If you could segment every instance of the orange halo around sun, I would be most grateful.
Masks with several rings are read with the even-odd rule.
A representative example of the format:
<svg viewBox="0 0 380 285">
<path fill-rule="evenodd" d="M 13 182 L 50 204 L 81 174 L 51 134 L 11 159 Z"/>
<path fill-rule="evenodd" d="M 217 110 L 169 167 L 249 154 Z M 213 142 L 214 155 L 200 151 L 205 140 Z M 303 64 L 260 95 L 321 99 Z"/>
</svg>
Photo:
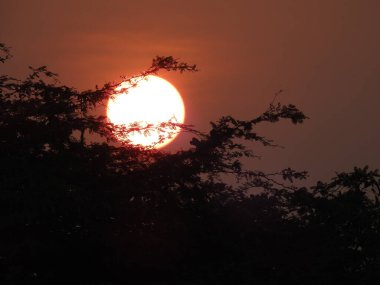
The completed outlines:
<svg viewBox="0 0 380 285">
<path fill-rule="evenodd" d="M 144 78 L 140 77 L 134 79 L 130 82 L 124 82 L 114 90 L 121 92 L 116 94 L 108 101 L 107 110 L 107 116 L 109 121 L 117 126 L 121 126 L 127 129 L 137 125 L 139 128 L 144 128 L 150 125 L 149 132 L 143 132 L 134 131 L 130 132 L 126 135 L 116 134 L 117 138 L 121 141 L 129 140 L 132 145 L 140 145 L 146 147 L 153 146 L 156 148 L 160 148 L 172 142 L 179 133 L 179 127 L 174 127 L 165 126 L 159 131 L 157 127 L 164 123 L 174 123 L 183 124 L 185 116 L 185 110 L 183 101 L 181 95 L 173 85 L 160 77 L 149 75 Z M 160 142 L 160 138 L 165 138 Z"/>
</svg>

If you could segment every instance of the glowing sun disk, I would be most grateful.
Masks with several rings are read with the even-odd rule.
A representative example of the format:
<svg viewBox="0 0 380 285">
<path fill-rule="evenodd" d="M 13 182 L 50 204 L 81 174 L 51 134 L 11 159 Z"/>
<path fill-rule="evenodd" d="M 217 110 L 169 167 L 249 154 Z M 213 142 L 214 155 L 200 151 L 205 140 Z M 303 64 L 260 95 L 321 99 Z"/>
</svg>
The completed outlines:
<svg viewBox="0 0 380 285">
<path fill-rule="evenodd" d="M 184 104 L 180 95 L 176 88 L 166 80 L 156 76 L 150 75 L 144 78 L 136 78 L 131 82 L 123 82 L 115 91 L 121 93 L 116 93 L 115 96 L 108 101 L 107 110 L 107 116 L 110 122 L 118 126 L 128 128 L 136 126 L 143 129 L 152 125 L 148 133 L 134 131 L 124 135 L 117 134 L 118 139 L 122 141 L 129 140 L 133 145 L 152 146 L 159 148 L 164 146 L 171 142 L 179 134 L 179 127 L 173 129 L 168 126 L 161 128 L 161 132 L 159 126 L 163 123 L 176 123 L 181 124 L 184 122 L 185 114 Z M 161 137 L 163 140 L 159 143 Z"/>
</svg>

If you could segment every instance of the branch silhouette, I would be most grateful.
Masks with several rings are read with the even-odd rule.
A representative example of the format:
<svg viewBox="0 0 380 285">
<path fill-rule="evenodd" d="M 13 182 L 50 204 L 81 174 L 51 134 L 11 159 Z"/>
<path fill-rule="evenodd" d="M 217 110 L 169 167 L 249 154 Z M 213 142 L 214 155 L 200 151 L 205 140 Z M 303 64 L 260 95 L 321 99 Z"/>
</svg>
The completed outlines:
<svg viewBox="0 0 380 285">
<path fill-rule="evenodd" d="M 0 283 L 5 284 L 279 284 L 373 284 L 380 276 L 380 204 L 380 177 L 377 171 L 367 167 L 339 173 L 329 182 L 319 182 L 313 187 L 299 186 L 308 176 L 307 172 L 287 168 L 268 172 L 248 168 L 244 161 L 258 159 L 257 152 L 249 147 L 249 142 L 256 142 L 266 147 L 278 146 L 275 142 L 257 133 L 257 125 L 287 120 L 294 124 L 302 124 L 308 117 L 293 104 L 284 105 L 273 101 L 263 113 L 248 121 L 226 116 L 212 123 L 209 132 L 200 132 L 195 127 L 170 121 L 157 125 L 135 125 L 118 127 L 109 123 L 105 116 L 95 116 L 93 111 L 103 107 L 121 82 L 112 82 L 91 90 L 79 91 L 61 84 L 56 74 L 43 67 L 30 68 L 30 75 L 22 80 L 0 75 Z M 167 129 L 180 130 L 193 134 L 189 148 L 172 153 L 129 144 L 127 139 L 120 143 L 115 136 L 135 132 L 148 133 L 154 130 L 161 130 L 163 140 Z M 189 65 L 171 57 L 156 57 L 149 68 L 136 76 L 122 77 L 121 81 L 139 78 L 164 70 L 184 72 L 197 70 L 196 65 Z M 9 48 L 0 44 L 2 63 L 10 58 Z M 100 138 L 92 141 L 88 136 L 90 132 Z"/>
</svg>

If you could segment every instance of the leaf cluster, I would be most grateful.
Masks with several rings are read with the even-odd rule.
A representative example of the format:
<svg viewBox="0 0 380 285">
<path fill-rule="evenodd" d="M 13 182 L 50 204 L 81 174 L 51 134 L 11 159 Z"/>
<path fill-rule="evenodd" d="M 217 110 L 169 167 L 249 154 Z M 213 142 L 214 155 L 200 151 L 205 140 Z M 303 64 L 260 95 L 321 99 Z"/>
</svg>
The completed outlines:
<svg viewBox="0 0 380 285">
<path fill-rule="evenodd" d="M 270 173 L 247 168 L 242 161 L 257 158 L 257 154 L 247 146 L 247 142 L 255 142 L 270 147 L 277 146 L 273 141 L 257 133 L 256 126 L 261 123 L 288 120 L 297 125 L 308 118 L 292 104 L 284 105 L 272 102 L 266 111 L 250 120 L 245 121 L 226 116 L 211 124 L 210 132 L 202 133 L 190 126 L 168 122 L 158 127 L 178 128 L 193 134 L 190 149 L 169 153 L 118 142 L 115 137 L 132 131 L 147 132 L 157 127 L 135 125 L 118 128 L 108 122 L 104 116 L 94 115 L 94 110 L 102 107 L 113 94 L 118 82 L 110 83 L 94 90 L 80 91 L 60 84 L 56 74 L 44 67 L 30 68 L 30 75 L 21 81 L 2 74 L 0 79 L 0 283 L 5 284 L 124 284 L 128 283 L 151 284 L 269 284 L 289 283 L 300 284 L 371 284 L 380 277 L 380 236 L 379 173 L 368 168 L 356 168 L 351 172 L 338 173 L 331 182 L 320 182 L 313 188 L 300 187 L 293 183 L 307 178 L 307 172 L 288 168 Z M 156 73 L 161 69 L 179 71 L 196 71 L 196 66 L 180 62 L 172 57 L 156 57 L 150 68 L 138 75 L 122 79 L 132 80 Z M 89 133 L 99 136 L 98 140 L 90 140 Z M 1 45 L 2 51 L 9 52 Z"/>
</svg>

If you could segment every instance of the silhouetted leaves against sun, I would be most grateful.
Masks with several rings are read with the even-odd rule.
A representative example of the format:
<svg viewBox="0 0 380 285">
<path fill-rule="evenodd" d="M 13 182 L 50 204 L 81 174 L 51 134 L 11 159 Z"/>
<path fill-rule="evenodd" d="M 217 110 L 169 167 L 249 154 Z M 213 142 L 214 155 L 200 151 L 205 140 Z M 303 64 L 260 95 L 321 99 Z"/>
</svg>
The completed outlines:
<svg viewBox="0 0 380 285">
<path fill-rule="evenodd" d="M 94 111 L 104 106 L 120 82 L 109 83 L 94 90 L 79 91 L 61 84 L 55 74 L 43 66 L 30 69 L 30 75 L 22 80 L 0 75 L 0 284 L 289 284 L 375 284 L 380 277 L 380 236 L 379 173 L 369 168 L 354 168 L 352 172 L 341 172 L 329 182 L 319 182 L 312 188 L 298 186 L 308 177 L 307 172 L 287 168 L 270 172 L 247 168 L 244 162 L 258 157 L 246 142 L 257 142 L 265 146 L 277 146 L 272 140 L 257 133 L 259 123 L 289 120 L 297 125 L 308 118 L 293 105 L 271 104 L 264 113 L 248 121 L 226 116 L 212 123 L 209 132 L 199 132 L 191 126 L 179 124 L 172 125 L 192 134 L 191 147 L 172 153 L 136 146 L 115 140 L 115 132 L 148 131 L 152 126 L 133 125 L 118 129 Z M 183 63 L 172 57 L 156 57 L 150 68 L 137 76 L 152 74 L 160 70 L 195 71 L 197 66 Z M 2 63 L 10 57 L 8 48 L 0 44 Z"/>
</svg>

